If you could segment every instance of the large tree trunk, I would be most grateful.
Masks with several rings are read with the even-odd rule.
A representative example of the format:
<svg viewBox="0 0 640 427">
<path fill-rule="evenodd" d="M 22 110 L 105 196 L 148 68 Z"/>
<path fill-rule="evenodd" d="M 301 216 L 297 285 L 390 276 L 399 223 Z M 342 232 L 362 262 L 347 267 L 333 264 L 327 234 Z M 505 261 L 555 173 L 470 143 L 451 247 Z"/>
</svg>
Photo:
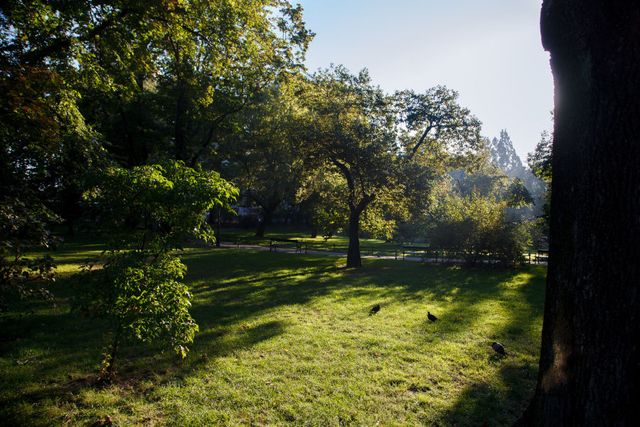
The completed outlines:
<svg viewBox="0 0 640 427">
<path fill-rule="evenodd" d="M 277 205 L 273 207 L 272 206 L 262 207 L 262 217 L 258 224 L 255 236 L 260 238 L 264 237 L 265 232 L 267 226 L 271 224 L 272 218 Z"/>
<path fill-rule="evenodd" d="M 361 210 L 351 208 L 350 211 L 348 230 L 349 243 L 347 255 L 347 268 L 358 268 L 362 266 L 361 260 L 359 236 L 359 226 Z"/>
<path fill-rule="evenodd" d="M 640 425 L 640 240 L 640 3 L 620 0 L 545 0 L 542 12 L 543 45 L 550 51 L 555 84 L 555 132 L 554 136 L 550 255 L 539 376 L 535 396 L 521 421 L 523 425 L 629 426 Z"/>
</svg>

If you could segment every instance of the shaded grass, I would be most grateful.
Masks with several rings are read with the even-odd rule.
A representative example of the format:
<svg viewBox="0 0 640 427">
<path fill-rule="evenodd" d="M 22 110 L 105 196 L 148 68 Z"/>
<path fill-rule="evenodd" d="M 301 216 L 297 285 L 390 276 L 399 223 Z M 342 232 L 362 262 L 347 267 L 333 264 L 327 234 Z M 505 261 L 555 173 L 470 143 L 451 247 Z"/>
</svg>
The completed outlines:
<svg viewBox="0 0 640 427">
<path fill-rule="evenodd" d="M 194 250 L 185 252 L 189 281 L 194 297 L 193 315 L 201 328 L 188 358 L 182 362 L 170 353 L 156 354 L 153 348 L 129 345 L 117 383 L 101 389 L 92 385 L 100 358 L 104 325 L 68 311 L 69 283 L 63 279 L 56 286 L 57 306 L 38 305 L 33 316 L 12 312 L 1 319 L 2 340 L 0 344 L 0 420 L 17 425 L 88 424 L 107 414 L 119 425 L 248 425 L 252 424 L 365 425 L 482 425 L 508 425 L 523 409 L 535 384 L 543 299 L 543 268 L 532 267 L 520 271 L 472 270 L 379 260 L 365 260 L 363 270 L 342 269 L 343 260 L 325 257 L 231 250 Z M 79 259 L 92 255 L 95 248 L 70 246 L 57 256 L 66 272 L 73 271 Z M 489 347 L 494 339 L 505 344 L 510 356 L 497 359 Z M 368 308 L 377 303 L 383 305 L 379 315 L 368 316 Z M 427 309 L 442 319 L 434 324 L 426 320 Z"/>
</svg>

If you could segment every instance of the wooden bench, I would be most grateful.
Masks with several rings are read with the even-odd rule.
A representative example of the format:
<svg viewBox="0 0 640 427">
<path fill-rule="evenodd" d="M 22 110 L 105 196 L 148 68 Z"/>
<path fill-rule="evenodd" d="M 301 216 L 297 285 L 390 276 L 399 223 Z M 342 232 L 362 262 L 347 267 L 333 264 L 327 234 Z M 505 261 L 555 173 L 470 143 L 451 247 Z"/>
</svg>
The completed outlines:
<svg viewBox="0 0 640 427">
<path fill-rule="evenodd" d="M 303 249 L 303 245 L 300 241 L 292 239 L 272 238 L 270 238 L 270 243 L 269 247 L 271 252 L 276 252 L 278 247 L 278 243 L 291 243 L 295 244 L 295 252 L 297 253 L 301 253 Z"/>
</svg>

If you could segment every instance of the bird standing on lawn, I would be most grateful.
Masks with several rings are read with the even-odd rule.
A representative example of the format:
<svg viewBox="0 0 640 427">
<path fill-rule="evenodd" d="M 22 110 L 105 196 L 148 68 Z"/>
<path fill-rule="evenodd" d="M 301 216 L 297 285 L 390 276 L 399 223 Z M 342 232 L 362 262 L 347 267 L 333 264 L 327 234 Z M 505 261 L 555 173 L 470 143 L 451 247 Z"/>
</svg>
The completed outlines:
<svg viewBox="0 0 640 427">
<path fill-rule="evenodd" d="M 428 311 L 428 316 L 427 316 L 429 321 L 434 322 L 439 319 L 434 315 L 429 312 Z"/>
<path fill-rule="evenodd" d="M 375 304 L 371 309 L 369 313 L 370 316 L 375 314 L 379 312 L 381 307 L 380 304 Z"/>
<path fill-rule="evenodd" d="M 497 353 L 504 356 L 506 353 L 504 346 L 500 343 L 498 342 L 493 342 L 491 345 L 492 349 Z"/>
</svg>

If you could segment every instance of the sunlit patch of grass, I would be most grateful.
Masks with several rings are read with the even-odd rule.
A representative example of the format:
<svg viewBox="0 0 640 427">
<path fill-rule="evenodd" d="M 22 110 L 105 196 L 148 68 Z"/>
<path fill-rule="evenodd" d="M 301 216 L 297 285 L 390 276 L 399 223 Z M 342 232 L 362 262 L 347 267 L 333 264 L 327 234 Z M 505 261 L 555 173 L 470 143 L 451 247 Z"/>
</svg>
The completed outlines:
<svg viewBox="0 0 640 427">
<path fill-rule="evenodd" d="M 33 315 L 10 314 L 1 320 L 3 335 L 0 351 L 0 418 L 19 424 L 35 425 L 91 423 L 108 414 L 115 423 L 130 425 L 246 425 L 250 424 L 361 425 L 482 425 L 508 425 L 521 413 L 535 385 L 543 299 L 543 268 L 534 267 L 517 271 L 454 268 L 380 260 L 365 260 L 362 270 L 346 270 L 342 259 L 327 257 L 232 250 L 195 249 L 184 252 L 194 303 L 192 311 L 201 329 L 185 362 L 168 353 L 157 354 L 148 347 L 128 346 L 117 383 L 102 389 L 92 383 L 101 356 L 103 324 L 69 312 L 68 298 L 72 296 L 63 277 L 56 286 L 57 307 L 38 305 Z M 57 257 L 64 271 L 74 271 L 78 258 L 95 254 L 96 248 L 75 248 Z M 509 354 L 504 358 L 495 357 L 489 345 L 495 340 L 504 343 Z M 383 307 L 377 315 L 369 316 L 370 307 L 378 302 Z M 427 309 L 441 318 L 433 324 L 426 319 Z"/>
</svg>

